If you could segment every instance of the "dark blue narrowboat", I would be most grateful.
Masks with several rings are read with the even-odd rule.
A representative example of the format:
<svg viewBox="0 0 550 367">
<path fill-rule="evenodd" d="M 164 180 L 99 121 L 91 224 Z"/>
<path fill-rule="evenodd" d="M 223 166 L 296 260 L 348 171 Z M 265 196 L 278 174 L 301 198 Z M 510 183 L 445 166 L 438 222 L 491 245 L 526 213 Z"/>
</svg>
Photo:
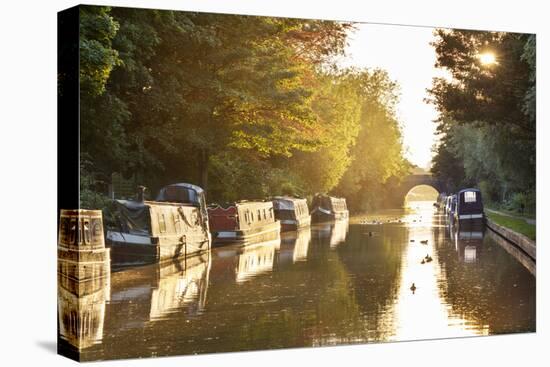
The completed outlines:
<svg viewBox="0 0 550 367">
<path fill-rule="evenodd" d="M 344 220 L 349 218 L 349 212 L 347 208 L 346 199 L 342 198 L 333 197 L 326 195 L 316 194 L 313 199 L 312 206 L 311 217 L 312 221 L 317 223 L 338 220 Z"/>
<path fill-rule="evenodd" d="M 483 221 L 484 215 L 484 208 L 481 193 L 479 189 L 472 188 L 468 188 L 459 191 L 457 195 L 456 205 L 456 209 L 454 212 L 454 218 L 460 222 L 467 221 Z"/>
</svg>

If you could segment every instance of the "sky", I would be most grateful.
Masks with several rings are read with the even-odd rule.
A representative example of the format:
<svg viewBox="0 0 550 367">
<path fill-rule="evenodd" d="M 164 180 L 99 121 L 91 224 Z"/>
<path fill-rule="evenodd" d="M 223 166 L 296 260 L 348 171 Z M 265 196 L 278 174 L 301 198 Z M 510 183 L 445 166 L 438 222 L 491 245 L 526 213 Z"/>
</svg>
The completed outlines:
<svg viewBox="0 0 550 367">
<path fill-rule="evenodd" d="M 347 56 L 342 60 L 342 64 L 348 66 L 364 67 L 385 69 L 388 73 L 390 78 L 400 84 L 400 100 L 397 106 L 397 113 L 403 129 L 403 138 L 407 157 L 412 163 L 424 168 L 429 168 L 432 155 L 431 149 L 435 141 L 435 125 L 434 121 L 437 117 L 437 112 L 434 105 L 428 104 L 423 101 L 427 96 L 426 89 L 431 87 L 432 77 L 445 75 L 442 71 L 434 67 L 436 59 L 435 49 L 429 43 L 434 39 L 433 32 L 434 28 L 361 23 L 356 25 L 357 30 L 351 33 L 348 38 Z"/>
</svg>

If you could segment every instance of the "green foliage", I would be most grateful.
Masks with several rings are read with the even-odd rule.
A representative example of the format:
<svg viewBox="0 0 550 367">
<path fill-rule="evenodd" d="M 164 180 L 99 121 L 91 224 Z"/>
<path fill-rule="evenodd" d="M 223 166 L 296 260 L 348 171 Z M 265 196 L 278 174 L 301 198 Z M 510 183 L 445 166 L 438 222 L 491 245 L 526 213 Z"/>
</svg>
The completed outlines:
<svg viewBox="0 0 550 367">
<path fill-rule="evenodd" d="M 93 162 L 89 178 L 107 182 L 113 172 L 134 176 L 152 192 L 167 183 L 183 181 L 199 184 L 208 191 L 208 201 L 229 201 L 241 199 L 255 199 L 282 194 L 309 196 L 316 192 L 351 190 L 363 201 L 373 198 L 358 194 L 373 182 L 380 187 L 391 177 L 398 177 L 406 171 L 401 149 L 401 131 L 394 113 L 398 87 L 381 71 L 357 70 L 338 70 L 333 62 L 336 56 L 342 55 L 352 25 L 339 22 L 123 8 L 87 7 L 83 10 L 81 34 L 81 65 L 84 83 L 81 90 L 81 150 Z M 90 190 L 105 191 L 105 187 L 94 186 Z M 93 205 L 92 197 L 86 203 Z"/>
<path fill-rule="evenodd" d="M 119 25 L 109 14 L 110 9 L 102 7 L 92 7 L 84 6 L 80 8 L 80 34 L 79 45 L 80 53 L 79 57 L 80 61 L 80 80 L 81 92 L 85 92 L 93 95 L 101 95 L 105 90 L 105 86 L 112 70 L 115 66 L 120 65 L 120 60 L 118 57 L 118 52 L 112 48 L 112 41 L 115 36 L 118 29 Z"/>
<path fill-rule="evenodd" d="M 528 193 L 521 192 L 513 193 L 503 204 L 503 208 L 509 211 L 515 212 L 523 214 L 535 214 L 536 210 L 536 201 L 535 192 L 526 192 Z"/>
<path fill-rule="evenodd" d="M 95 174 L 93 164 L 86 155 L 81 156 L 80 167 L 80 208 L 86 208 L 99 209 L 103 210 L 103 220 L 105 225 L 110 226 L 115 223 L 113 205 L 113 201 L 102 193 L 107 185 L 104 181 Z"/>
<path fill-rule="evenodd" d="M 349 198 L 350 209 L 360 211 L 382 206 L 394 201 L 387 197 L 399 182 L 398 178 L 402 177 L 408 173 L 411 167 L 404 157 L 403 151 L 401 127 L 395 115 L 395 107 L 398 97 L 398 86 L 392 81 L 384 71 L 378 70 L 366 71 L 353 71 L 350 76 L 354 87 L 359 99 L 359 129 L 356 141 L 350 151 L 351 163 L 339 183 L 335 191 L 341 195 Z"/>
<path fill-rule="evenodd" d="M 436 176 L 446 179 L 452 191 L 464 186 L 481 186 L 486 199 L 498 204 L 510 200 L 514 196 L 533 193 L 535 188 L 536 149 L 535 138 L 535 82 L 535 36 L 510 33 L 448 30 L 437 30 L 434 44 L 437 54 L 437 66 L 450 72 L 452 79 L 435 79 L 431 91 L 431 100 L 440 112 L 437 129 L 442 138 L 435 150 L 432 171 Z M 485 52 L 492 52 L 496 58 L 496 64 L 483 65 L 478 56 Z"/>
</svg>

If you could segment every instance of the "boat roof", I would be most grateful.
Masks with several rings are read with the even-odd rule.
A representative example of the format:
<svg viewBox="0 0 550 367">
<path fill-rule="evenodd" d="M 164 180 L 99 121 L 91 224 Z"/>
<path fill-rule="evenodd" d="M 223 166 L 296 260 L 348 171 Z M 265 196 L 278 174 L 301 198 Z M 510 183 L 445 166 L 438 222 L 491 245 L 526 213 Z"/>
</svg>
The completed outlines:
<svg viewBox="0 0 550 367">
<path fill-rule="evenodd" d="M 251 200 L 253 201 L 245 200 L 241 200 L 239 201 L 232 202 L 212 203 L 208 204 L 208 208 L 210 209 L 214 209 L 218 207 L 225 209 L 232 207 L 236 207 L 240 205 L 247 205 L 268 204 L 272 204 L 271 201 Z"/>
<path fill-rule="evenodd" d="M 290 196 L 276 196 L 272 198 L 272 200 L 291 201 L 300 201 L 307 200 L 304 198 Z"/>
<path fill-rule="evenodd" d="M 476 188 L 465 188 L 467 189 L 463 189 L 458 192 L 458 194 L 460 194 L 467 191 L 471 191 L 480 192 L 480 190 Z"/>
<path fill-rule="evenodd" d="M 184 188 L 191 189 L 199 193 L 203 193 L 204 191 L 202 188 L 196 185 L 188 183 L 175 183 L 166 186 L 162 189 L 169 187 L 179 187 Z"/>
<path fill-rule="evenodd" d="M 314 196 L 321 197 L 327 197 L 333 199 L 342 200 L 346 200 L 346 198 L 342 197 L 330 196 L 332 195 L 325 194 L 321 194 L 319 193 Z"/>
</svg>

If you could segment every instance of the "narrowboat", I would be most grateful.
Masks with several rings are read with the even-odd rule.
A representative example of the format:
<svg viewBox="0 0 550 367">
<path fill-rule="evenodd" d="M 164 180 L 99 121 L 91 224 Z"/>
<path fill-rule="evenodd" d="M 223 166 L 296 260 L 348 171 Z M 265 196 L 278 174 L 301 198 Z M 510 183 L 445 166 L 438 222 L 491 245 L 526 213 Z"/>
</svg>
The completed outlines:
<svg viewBox="0 0 550 367">
<path fill-rule="evenodd" d="M 349 211 L 348 211 L 345 198 L 339 198 L 326 195 L 318 194 L 314 196 L 312 203 L 312 210 L 311 214 L 313 222 L 323 222 L 335 220 L 345 219 L 349 218 Z"/>
<path fill-rule="evenodd" d="M 106 237 L 107 243 L 112 248 L 112 258 L 115 265 L 129 265 L 165 261 L 175 259 L 181 256 L 190 256 L 209 250 L 211 241 L 204 192 L 200 187 L 185 183 L 177 183 L 165 187 L 161 190 L 155 201 L 144 201 L 143 186 L 137 200 L 115 200 L 118 211 L 119 228 L 109 230 Z"/>
<path fill-rule="evenodd" d="M 447 198 L 447 194 L 444 192 L 443 192 L 438 195 L 435 205 L 438 209 L 443 210 L 445 206 Z"/>
<path fill-rule="evenodd" d="M 307 200 L 305 199 L 290 197 L 274 197 L 272 200 L 274 209 L 275 219 L 280 221 L 281 225 L 281 231 L 292 231 L 309 226 L 311 223 L 311 216 L 307 204 Z"/>
<path fill-rule="evenodd" d="M 273 204 L 271 201 L 240 201 L 223 205 L 213 204 L 208 207 L 208 214 L 210 227 L 214 245 L 221 245 L 227 243 L 239 243 L 244 244 L 257 243 L 277 239 L 279 238 L 281 225 L 279 221 L 275 219 Z"/>
<path fill-rule="evenodd" d="M 447 213 L 448 219 L 452 222 L 450 223 L 454 222 L 456 209 L 457 207 L 457 196 L 458 195 L 455 194 L 451 195 L 448 205 Z"/>
<path fill-rule="evenodd" d="M 455 218 L 460 222 L 467 221 L 483 221 L 484 215 L 484 209 L 480 190 L 472 188 L 468 188 L 459 191 L 457 195 L 456 205 L 456 209 L 454 213 Z"/>
<path fill-rule="evenodd" d="M 452 199 L 452 193 L 445 198 L 444 208 L 443 206 L 444 212 L 446 214 L 448 214 L 450 210 Z"/>
</svg>

